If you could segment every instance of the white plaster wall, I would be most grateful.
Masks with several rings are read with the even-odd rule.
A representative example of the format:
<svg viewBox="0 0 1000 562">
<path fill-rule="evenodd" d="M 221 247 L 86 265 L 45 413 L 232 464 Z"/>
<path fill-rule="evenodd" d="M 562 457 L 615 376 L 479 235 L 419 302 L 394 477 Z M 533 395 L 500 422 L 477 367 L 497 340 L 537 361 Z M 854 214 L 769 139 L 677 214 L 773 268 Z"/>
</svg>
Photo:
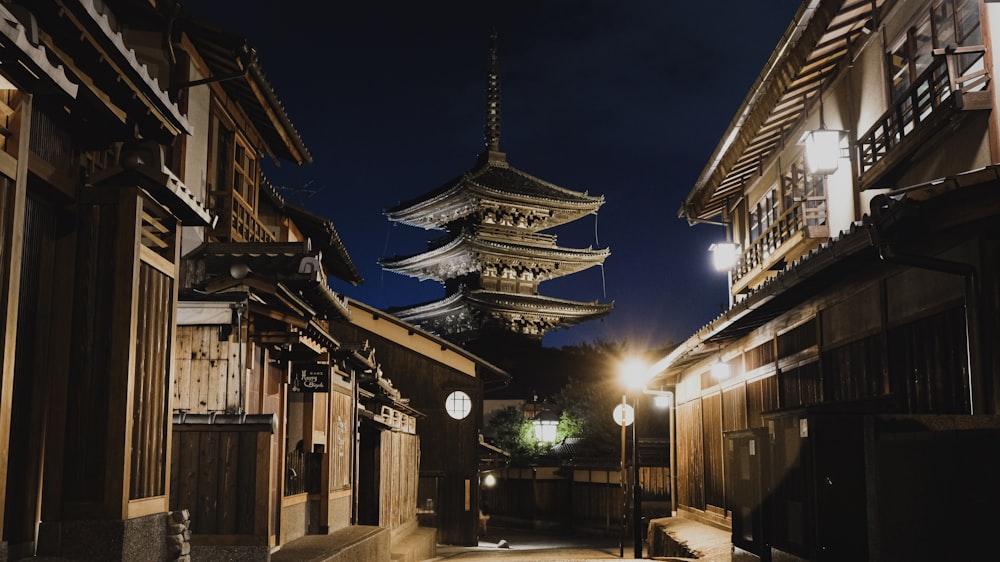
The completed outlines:
<svg viewBox="0 0 1000 562">
<path fill-rule="evenodd" d="M 188 88 L 188 110 L 187 117 L 192 129 L 192 135 L 187 138 L 187 145 L 181 179 L 187 187 L 203 204 L 207 205 L 207 175 L 209 123 L 211 97 L 209 85 L 202 85 Z M 181 254 L 185 255 L 201 244 L 205 238 L 205 229 L 201 227 L 187 227 L 183 228 Z M 188 80 L 197 80 L 204 77 L 193 68 Z"/>
</svg>

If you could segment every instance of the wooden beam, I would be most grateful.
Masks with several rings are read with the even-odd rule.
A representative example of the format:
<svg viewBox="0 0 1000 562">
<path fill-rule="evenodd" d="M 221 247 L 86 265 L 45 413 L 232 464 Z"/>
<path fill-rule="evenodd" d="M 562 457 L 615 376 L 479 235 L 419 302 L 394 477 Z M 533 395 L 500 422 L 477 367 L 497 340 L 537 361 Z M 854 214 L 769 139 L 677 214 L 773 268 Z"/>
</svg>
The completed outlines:
<svg viewBox="0 0 1000 562">
<path fill-rule="evenodd" d="M 33 106 L 33 95 L 24 92 L 21 105 L 20 124 L 18 132 L 18 154 L 23 156 L 17 159 L 13 194 L 9 214 L 0 218 L 0 228 L 4 229 L 3 239 L 5 243 L 0 255 L 8 256 L 8 263 L 0 264 L 7 273 L 7 279 L 0 279 L 0 285 L 6 285 L 6 319 L 4 331 L 2 364 L 0 372 L 0 474 L 7 475 L 9 463 L 9 446 L 12 412 L 12 403 L 20 293 L 20 285 L 23 253 L 26 204 L 29 143 Z M 5 505 L 7 478 L 0 480 L 0 505 Z M 4 527 L 4 511 L 0 511 L 0 528 Z"/>
</svg>

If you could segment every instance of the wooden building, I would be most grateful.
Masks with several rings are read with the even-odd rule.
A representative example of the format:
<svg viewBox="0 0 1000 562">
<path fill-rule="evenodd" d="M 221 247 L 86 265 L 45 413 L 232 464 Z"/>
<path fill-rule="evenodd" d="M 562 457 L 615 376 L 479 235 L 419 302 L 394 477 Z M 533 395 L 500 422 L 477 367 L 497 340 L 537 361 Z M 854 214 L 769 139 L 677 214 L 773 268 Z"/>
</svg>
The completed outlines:
<svg viewBox="0 0 1000 562">
<path fill-rule="evenodd" d="M 1000 4 L 974 0 L 825 0 L 803 3 L 678 213 L 692 224 L 720 223 L 718 248 L 735 243 L 735 264 L 728 266 L 731 307 L 656 363 L 656 385 L 673 389 L 676 400 L 677 501 L 680 513 L 732 526 L 734 560 L 914 560 L 969 559 L 995 548 L 988 530 L 996 526 L 1000 488 L 986 467 L 997 466 L 1000 350 L 988 343 L 1000 336 L 1000 121 L 994 84 Z M 831 158 L 825 162 L 810 151 L 825 138 L 833 139 Z"/>
<path fill-rule="evenodd" d="M 438 527 L 438 542 L 445 544 L 478 545 L 480 486 L 480 459 L 492 452 L 482 439 L 484 393 L 507 384 L 509 377 L 506 372 L 450 342 L 363 303 L 348 299 L 349 320 L 330 326 L 334 336 L 345 341 L 365 341 L 378 350 L 381 365 L 388 372 L 394 373 L 393 384 L 408 400 L 408 405 L 423 416 L 417 426 L 420 444 L 418 507 L 423 525 Z"/>
<path fill-rule="evenodd" d="M 4 288 L 0 384 L 0 521 L 3 537 L 0 560 L 42 556 L 95 560 L 174 560 L 193 552 L 198 559 L 268 559 L 272 551 L 308 533 L 331 533 L 361 524 L 384 528 L 383 536 L 416 525 L 417 467 L 421 452 L 417 429 L 419 416 L 366 341 L 334 338 L 330 324 L 350 321 L 351 310 L 327 282 L 362 282 L 331 222 L 284 201 L 260 173 L 264 157 L 296 166 L 312 159 L 244 38 L 188 17 L 176 2 L 140 0 L 47 0 L 0 3 L 0 283 Z"/>
<path fill-rule="evenodd" d="M 611 250 L 557 246 L 557 236 L 542 232 L 597 212 L 605 198 L 567 189 L 530 175 L 510 165 L 499 147 L 500 125 L 500 82 L 495 33 L 490 55 L 484 149 L 475 167 L 418 198 L 400 203 L 385 212 L 391 221 L 430 230 L 443 230 L 444 238 L 430 242 L 428 251 L 416 255 L 383 258 L 382 265 L 387 270 L 424 280 L 431 279 L 444 285 L 445 297 L 434 302 L 409 305 L 391 311 L 399 318 L 455 342 L 487 344 L 469 348 L 491 354 L 504 352 L 488 345 L 499 338 L 506 343 L 522 340 L 540 342 L 544 333 L 610 314 L 612 303 L 576 302 L 540 294 L 540 283 L 603 264 Z"/>
</svg>

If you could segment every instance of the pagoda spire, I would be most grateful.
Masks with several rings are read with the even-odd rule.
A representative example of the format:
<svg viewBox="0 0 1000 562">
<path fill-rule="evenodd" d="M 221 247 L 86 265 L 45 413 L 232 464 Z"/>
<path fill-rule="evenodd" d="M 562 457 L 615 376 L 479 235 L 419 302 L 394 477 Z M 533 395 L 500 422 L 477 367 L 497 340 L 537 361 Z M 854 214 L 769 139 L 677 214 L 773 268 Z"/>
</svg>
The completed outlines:
<svg viewBox="0 0 1000 562">
<path fill-rule="evenodd" d="M 495 29 L 491 33 L 489 56 L 489 68 L 486 93 L 487 97 L 486 118 L 484 133 L 486 156 L 490 159 L 502 159 L 502 155 L 499 151 L 500 125 L 500 79 L 498 46 L 498 35 Z"/>
</svg>

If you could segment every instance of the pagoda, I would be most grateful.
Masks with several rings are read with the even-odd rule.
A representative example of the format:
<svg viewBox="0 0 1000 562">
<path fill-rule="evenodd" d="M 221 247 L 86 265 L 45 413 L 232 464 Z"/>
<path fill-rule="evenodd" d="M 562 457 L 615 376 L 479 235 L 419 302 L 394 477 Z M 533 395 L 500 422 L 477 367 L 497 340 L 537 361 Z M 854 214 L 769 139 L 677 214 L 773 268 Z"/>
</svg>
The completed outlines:
<svg viewBox="0 0 1000 562">
<path fill-rule="evenodd" d="M 395 316 L 452 341 L 466 343 L 507 336 L 539 342 L 546 332 L 609 315 L 614 303 L 579 302 L 540 295 L 540 283 L 600 265 L 611 254 L 609 249 L 558 247 L 556 235 L 541 232 L 597 212 L 605 198 L 563 188 L 528 174 L 510 165 L 499 148 L 500 126 L 500 86 L 496 36 L 494 32 L 490 48 L 485 135 L 485 148 L 474 167 L 429 193 L 386 210 L 388 219 L 397 223 L 446 232 L 444 236 L 430 242 L 426 252 L 410 256 L 381 259 L 383 269 L 425 280 L 433 279 L 443 284 L 447 295 L 441 300 L 393 310 Z"/>
</svg>

